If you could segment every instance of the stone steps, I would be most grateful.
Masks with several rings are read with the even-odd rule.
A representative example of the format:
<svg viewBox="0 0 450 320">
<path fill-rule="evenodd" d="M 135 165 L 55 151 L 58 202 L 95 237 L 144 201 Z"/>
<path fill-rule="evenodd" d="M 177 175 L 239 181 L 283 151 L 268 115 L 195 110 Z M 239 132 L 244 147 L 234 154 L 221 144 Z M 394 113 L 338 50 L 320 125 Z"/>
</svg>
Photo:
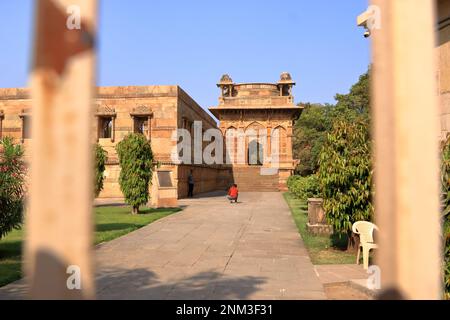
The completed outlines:
<svg viewBox="0 0 450 320">
<path fill-rule="evenodd" d="M 234 183 L 237 184 L 240 191 L 270 192 L 279 191 L 279 179 L 278 175 L 260 175 L 260 167 L 245 167 L 243 168 L 233 168 L 233 175 Z"/>
</svg>

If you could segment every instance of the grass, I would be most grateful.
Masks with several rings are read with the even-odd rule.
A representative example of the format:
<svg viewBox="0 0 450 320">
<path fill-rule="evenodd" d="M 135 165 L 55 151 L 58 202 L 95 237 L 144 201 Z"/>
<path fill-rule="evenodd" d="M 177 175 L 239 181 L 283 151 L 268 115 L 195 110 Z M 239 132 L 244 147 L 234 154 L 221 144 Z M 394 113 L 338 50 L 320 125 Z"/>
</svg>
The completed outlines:
<svg viewBox="0 0 450 320">
<path fill-rule="evenodd" d="M 104 242 L 112 240 L 133 231 L 180 210 L 179 208 L 163 209 L 141 208 L 140 214 L 131 216 L 129 207 L 120 207 L 106 206 L 95 208 L 95 221 L 96 227 L 94 244 L 98 244 Z M 0 287 L 18 279 L 22 278 L 21 269 L 22 241 L 23 237 L 23 229 L 11 231 L 9 234 L 0 240 Z"/>
<path fill-rule="evenodd" d="M 291 194 L 289 192 L 284 193 L 284 197 L 291 210 L 293 217 L 306 247 L 307 248 L 313 264 L 354 264 L 356 259 L 356 253 L 345 251 L 346 247 L 347 239 L 343 237 L 341 238 L 335 235 L 329 236 L 314 236 L 307 231 L 306 223 L 308 222 L 307 203 L 304 201 L 297 199 Z"/>
</svg>

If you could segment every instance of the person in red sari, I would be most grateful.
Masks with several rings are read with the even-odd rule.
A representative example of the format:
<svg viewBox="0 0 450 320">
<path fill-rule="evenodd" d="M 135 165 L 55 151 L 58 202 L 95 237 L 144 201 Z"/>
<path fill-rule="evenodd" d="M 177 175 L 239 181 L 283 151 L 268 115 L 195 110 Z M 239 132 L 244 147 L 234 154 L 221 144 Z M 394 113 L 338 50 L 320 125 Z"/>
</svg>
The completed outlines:
<svg viewBox="0 0 450 320">
<path fill-rule="evenodd" d="M 228 201 L 229 199 L 231 204 L 234 200 L 236 204 L 237 203 L 238 197 L 238 189 L 236 184 L 233 184 L 230 188 L 228 192 Z"/>
</svg>

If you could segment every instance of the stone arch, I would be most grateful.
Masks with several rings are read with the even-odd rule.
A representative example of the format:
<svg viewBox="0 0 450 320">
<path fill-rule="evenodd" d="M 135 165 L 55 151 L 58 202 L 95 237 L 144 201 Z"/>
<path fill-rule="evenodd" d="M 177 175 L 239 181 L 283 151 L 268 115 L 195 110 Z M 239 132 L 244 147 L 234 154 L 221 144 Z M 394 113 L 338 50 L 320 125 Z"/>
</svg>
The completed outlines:
<svg viewBox="0 0 450 320">
<path fill-rule="evenodd" d="M 263 144 L 259 142 L 259 140 L 254 139 L 248 142 L 248 153 L 247 157 L 248 161 L 248 165 L 263 165 L 264 161 L 264 146 Z"/>
<path fill-rule="evenodd" d="M 272 131 L 271 136 L 271 152 L 272 156 L 278 156 L 280 160 L 284 159 L 285 156 L 286 158 L 287 152 L 287 130 L 284 126 L 280 125 L 277 125 Z"/>
<path fill-rule="evenodd" d="M 225 129 L 225 135 L 227 131 L 232 130 L 236 130 L 238 129 L 234 126 L 232 125 L 228 127 Z"/>
<path fill-rule="evenodd" d="M 267 142 L 267 128 L 258 121 L 252 121 L 245 129 L 246 150 L 245 154 L 246 158 L 246 163 L 250 165 L 260 165 L 264 164 L 264 159 Z"/>
<path fill-rule="evenodd" d="M 238 148 L 238 130 L 235 126 L 230 126 L 224 130 L 224 135 L 223 133 L 224 141 L 224 148 L 226 160 L 226 163 L 230 163 L 235 164 L 237 160 Z"/>
<path fill-rule="evenodd" d="M 260 129 L 265 129 L 265 125 L 264 127 L 260 122 L 256 121 L 251 122 L 245 129 L 245 133 L 246 132 L 251 129 L 255 130 L 255 129 L 259 130 Z"/>
</svg>

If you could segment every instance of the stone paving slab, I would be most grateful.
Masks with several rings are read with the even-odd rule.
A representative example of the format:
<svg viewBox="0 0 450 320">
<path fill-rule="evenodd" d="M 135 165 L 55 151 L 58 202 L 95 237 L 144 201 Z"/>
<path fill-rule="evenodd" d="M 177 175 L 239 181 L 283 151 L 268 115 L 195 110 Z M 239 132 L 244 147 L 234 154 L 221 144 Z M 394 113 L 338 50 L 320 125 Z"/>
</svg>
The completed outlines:
<svg viewBox="0 0 450 320">
<path fill-rule="evenodd" d="M 249 193 L 240 193 L 239 204 L 230 204 L 223 195 L 215 194 L 205 198 L 181 200 L 180 204 L 185 210 L 157 221 L 132 233 L 99 246 L 96 250 L 97 284 L 97 298 L 102 299 L 326 299 L 324 288 L 316 273 L 295 225 L 289 209 L 283 198 L 281 193 Z M 0 288 L 0 299 L 17 297 L 19 290 L 17 283 Z"/>
<path fill-rule="evenodd" d="M 364 270 L 362 265 L 350 264 L 342 264 L 338 265 L 315 265 L 314 268 L 315 271 L 319 277 L 320 281 L 324 284 L 337 283 L 342 282 L 346 282 L 354 280 L 361 280 L 365 281 L 369 276 L 366 270 Z"/>
</svg>

